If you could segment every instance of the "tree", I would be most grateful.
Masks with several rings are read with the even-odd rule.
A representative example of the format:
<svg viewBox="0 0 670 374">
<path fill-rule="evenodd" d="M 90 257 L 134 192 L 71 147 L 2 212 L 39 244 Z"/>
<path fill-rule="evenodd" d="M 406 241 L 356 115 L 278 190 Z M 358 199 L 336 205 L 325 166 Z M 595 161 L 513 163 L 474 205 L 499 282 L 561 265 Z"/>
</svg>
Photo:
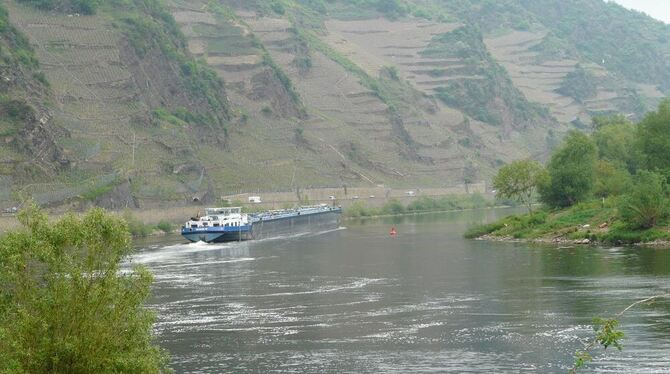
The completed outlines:
<svg viewBox="0 0 670 374">
<path fill-rule="evenodd" d="M 646 171 L 641 171 L 637 176 L 635 186 L 632 192 L 621 201 L 619 208 L 619 213 L 626 224 L 635 229 L 648 229 L 656 226 L 660 219 L 667 217 L 668 213 L 668 207 L 667 188 L 664 176 L 658 173 Z"/>
<path fill-rule="evenodd" d="M 548 176 L 539 186 L 540 197 L 543 202 L 552 207 L 567 207 L 585 199 L 591 194 L 594 186 L 597 151 L 596 147 L 592 140 L 584 134 L 578 131 L 570 131 L 563 144 L 552 156 L 547 168 Z"/>
<path fill-rule="evenodd" d="M 49 223 L 46 215 L 31 203 L 17 216 L 26 229 L 5 235 L 0 240 L 0 372 L 53 373 L 110 373 L 115 372 L 154 373 L 167 372 L 167 355 L 152 342 L 151 329 L 154 317 L 143 305 L 149 295 L 152 277 L 148 271 L 138 267 L 127 273 L 120 273 L 120 265 L 132 249 L 127 224 L 120 218 L 106 213 L 101 209 L 93 209 L 81 217 L 68 213 L 59 222 Z"/>
<path fill-rule="evenodd" d="M 657 170 L 666 173 L 670 172 L 670 100 L 664 100 L 659 106 L 658 111 L 649 113 L 638 125 L 637 138 L 642 156 L 644 167 L 648 170 Z"/>
<path fill-rule="evenodd" d="M 542 165 L 535 161 L 531 160 L 518 160 L 501 168 L 497 174 L 493 183 L 497 196 L 507 199 L 513 199 L 525 205 L 532 216 L 532 204 L 535 200 L 534 196 L 538 186 L 542 179 L 546 177 L 546 171 Z"/>
<path fill-rule="evenodd" d="M 596 117 L 593 121 L 595 129 L 592 135 L 592 138 L 598 149 L 599 158 L 614 164 L 619 164 L 625 166 L 631 174 L 636 172 L 640 157 L 636 141 L 636 129 L 635 125 L 624 117 L 620 116 L 600 117 Z"/>
<path fill-rule="evenodd" d="M 594 187 L 594 195 L 600 197 L 619 196 L 629 191 L 632 185 L 632 179 L 630 174 L 624 167 L 612 162 L 603 160 L 598 160 L 595 168 L 596 175 Z"/>
<path fill-rule="evenodd" d="M 474 183 L 476 179 L 477 175 L 477 169 L 472 161 L 468 160 L 465 164 L 463 170 L 463 181 L 466 192 L 466 194 L 470 194 L 469 188 L 470 184 Z"/>
</svg>

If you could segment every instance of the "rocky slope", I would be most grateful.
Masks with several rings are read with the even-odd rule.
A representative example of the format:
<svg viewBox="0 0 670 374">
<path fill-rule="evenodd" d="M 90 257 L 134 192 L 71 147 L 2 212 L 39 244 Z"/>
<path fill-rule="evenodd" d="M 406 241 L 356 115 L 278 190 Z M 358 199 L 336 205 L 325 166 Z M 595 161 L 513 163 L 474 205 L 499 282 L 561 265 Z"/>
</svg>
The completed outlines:
<svg viewBox="0 0 670 374">
<path fill-rule="evenodd" d="M 46 10 L 39 0 L 7 0 L 5 18 L 0 17 L 2 64 L 0 150 L 2 160 L 0 201 L 22 192 L 53 203 L 78 197 L 95 201 L 121 188 L 134 196 L 133 204 L 218 196 L 243 190 L 286 190 L 307 186 L 440 186 L 488 179 L 502 163 L 528 156 L 542 159 L 569 128 L 587 128 L 593 115 L 621 113 L 638 118 L 670 90 L 668 27 L 645 16 L 599 0 L 541 1 L 519 0 L 462 2 L 381 0 L 270 0 L 266 1 L 208 0 L 111 0 L 84 14 L 66 0 Z M 16 101 L 30 109 L 19 117 L 7 114 Z M 10 63 L 27 53 L 32 57 L 27 64 Z"/>
</svg>

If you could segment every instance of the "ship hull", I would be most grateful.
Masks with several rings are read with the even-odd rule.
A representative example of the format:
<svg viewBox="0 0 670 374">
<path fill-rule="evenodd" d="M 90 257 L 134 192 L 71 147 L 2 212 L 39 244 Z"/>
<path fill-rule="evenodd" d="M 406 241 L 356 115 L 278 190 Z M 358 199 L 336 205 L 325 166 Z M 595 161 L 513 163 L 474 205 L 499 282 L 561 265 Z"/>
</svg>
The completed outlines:
<svg viewBox="0 0 670 374">
<path fill-rule="evenodd" d="M 288 217 L 272 218 L 253 221 L 251 233 L 251 237 L 256 240 L 277 237 L 295 235 L 306 233 L 317 232 L 335 229 L 340 227 L 341 209 L 333 209 L 328 211 L 299 215 L 293 215 Z"/>
<path fill-rule="evenodd" d="M 182 236 L 192 242 L 197 242 L 201 241 L 209 243 L 218 242 L 241 241 L 251 239 L 251 225 L 246 226 L 228 227 L 182 228 L 181 232 Z"/>
</svg>

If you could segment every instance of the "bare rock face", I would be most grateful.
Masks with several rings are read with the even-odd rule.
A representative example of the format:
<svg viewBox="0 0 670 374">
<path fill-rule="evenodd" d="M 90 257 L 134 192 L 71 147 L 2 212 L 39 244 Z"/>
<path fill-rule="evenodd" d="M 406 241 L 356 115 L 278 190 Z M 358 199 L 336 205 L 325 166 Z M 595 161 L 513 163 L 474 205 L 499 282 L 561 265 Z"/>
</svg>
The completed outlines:
<svg viewBox="0 0 670 374">
<path fill-rule="evenodd" d="M 289 93 L 276 76 L 271 69 L 264 69 L 251 79 L 252 88 L 249 97 L 253 100 L 269 100 L 272 109 L 272 113 L 283 118 L 298 117 L 303 116 L 296 108 L 292 101 Z"/>
<path fill-rule="evenodd" d="M 95 199 L 94 205 L 97 206 L 112 210 L 116 210 L 128 208 L 140 208 L 140 204 L 133 195 L 131 189 L 130 181 L 126 181 L 116 186 L 109 192 Z"/>
<path fill-rule="evenodd" d="M 19 136 L 15 138 L 14 145 L 22 151 L 32 156 L 32 161 L 42 166 L 48 170 L 57 171 L 62 171 L 66 169 L 70 166 L 70 160 L 65 156 L 61 147 L 56 143 L 55 139 L 56 133 L 65 134 L 63 130 L 54 127 L 46 116 L 39 119 L 33 114 L 24 122 L 24 126 L 19 131 Z"/>
<path fill-rule="evenodd" d="M 161 107 L 173 109 L 183 108 L 193 113 L 207 115 L 222 122 L 230 118 L 227 109 L 227 98 L 222 84 L 214 93 L 217 101 L 223 103 L 224 108 L 217 110 L 211 106 L 206 97 L 199 96 L 187 82 L 188 78 L 183 71 L 184 67 L 177 64 L 169 59 L 161 52 L 157 50 L 151 50 L 141 57 L 126 40 L 122 40 L 120 47 L 120 57 L 131 73 L 140 101 L 146 103 L 148 107 L 153 109 Z"/>
</svg>

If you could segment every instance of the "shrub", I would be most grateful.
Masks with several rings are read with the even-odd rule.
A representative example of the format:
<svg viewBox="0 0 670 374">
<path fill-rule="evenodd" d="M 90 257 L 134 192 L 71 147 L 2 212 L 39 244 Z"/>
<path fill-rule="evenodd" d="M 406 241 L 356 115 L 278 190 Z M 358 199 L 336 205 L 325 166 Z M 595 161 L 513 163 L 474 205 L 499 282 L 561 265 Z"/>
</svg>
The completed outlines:
<svg viewBox="0 0 670 374">
<path fill-rule="evenodd" d="M 384 214 L 391 215 L 395 215 L 404 214 L 406 210 L 404 206 L 397 200 L 390 200 L 387 204 L 386 203 L 382 209 L 382 213 Z"/>
<path fill-rule="evenodd" d="M 152 226 L 148 225 L 134 217 L 130 211 L 125 211 L 123 214 L 123 218 L 127 223 L 129 231 L 133 237 L 146 237 L 150 235 L 153 230 Z"/>
<path fill-rule="evenodd" d="M 285 13 L 286 12 L 283 4 L 277 1 L 275 1 L 271 3 L 270 7 L 274 13 L 275 13 L 279 15 L 284 15 Z"/>
<path fill-rule="evenodd" d="M 483 225 L 475 226 L 468 229 L 464 235 L 465 238 L 470 239 L 478 238 L 488 234 L 492 233 L 501 229 L 505 227 L 504 222 L 500 221 L 494 223 Z"/>
<path fill-rule="evenodd" d="M 169 372 L 167 355 L 152 342 L 151 329 L 155 316 L 143 306 L 150 294 L 152 275 L 145 269 L 137 266 L 131 272 L 121 272 L 121 265 L 133 250 L 125 221 L 99 209 L 92 209 L 81 218 L 69 213 L 57 222 L 49 222 L 46 215 L 32 203 L 17 216 L 25 229 L 2 236 L 0 240 L 0 324 L 0 373 L 103 373 L 107 372 L 148 373 Z"/>
<path fill-rule="evenodd" d="M 592 140 L 583 133 L 576 131 L 571 131 L 567 136 L 563 145 L 553 154 L 547 167 L 548 177 L 540 184 L 539 189 L 542 201 L 551 207 L 568 207 L 586 199 L 590 196 L 593 190 L 597 153 L 596 147 Z"/>
<path fill-rule="evenodd" d="M 546 172 L 543 166 L 537 162 L 532 160 L 518 160 L 500 169 L 494 179 L 494 187 L 498 196 L 504 199 L 513 199 L 524 204 L 527 208 L 530 214 L 532 214 L 532 205 L 535 200 L 535 193 L 538 186 L 546 176 Z"/>
<path fill-rule="evenodd" d="M 670 138 L 668 134 L 670 131 L 670 100 L 666 99 L 660 104 L 657 112 L 651 112 L 638 124 L 637 139 L 642 155 L 644 166 L 650 170 L 657 170 L 665 172 L 670 172 Z"/>
<path fill-rule="evenodd" d="M 174 225 L 171 223 L 165 220 L 161 220 L 156 226 L 156 228 L 166 233 L 169 233 L 173 231 L 174 229 Z"/>
<path fill-rule="evenodd" d="M 622 195 L 631 189 L 632 181 L 631 176 L 625 168 L 604 160 L 598 160 L 596 167 L 596 176 L 594 188 L 594 195 L 598 197 L 605 197 Z"/>
<path fill-rule="evenodd" d="M 633 191 L 622 199 L 619 208 L 619 213 L 623 221 L 630 227 L 636 229 L 640 228 L 647 229 L 656 226 L 659 221 L 668 216 L 668 203 L 666 182 L 664 176 L 658 173 L 645 171 L 642 171 L 638 174 L 636 183 Z"/>
</svg>

